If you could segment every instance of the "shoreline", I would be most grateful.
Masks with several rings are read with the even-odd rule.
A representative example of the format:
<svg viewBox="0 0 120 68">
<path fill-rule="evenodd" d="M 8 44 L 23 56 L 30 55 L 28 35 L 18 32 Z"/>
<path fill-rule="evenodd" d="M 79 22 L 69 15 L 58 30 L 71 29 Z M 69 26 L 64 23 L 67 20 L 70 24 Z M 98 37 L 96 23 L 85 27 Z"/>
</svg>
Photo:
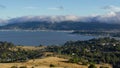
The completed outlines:
<svg viewBox="0 0 120 68">
<path fill-rule="evenodd" d="M 7 31 L 5 32 L 10 31 L 17 31 L 15 32 L 19 31 L 32 32 L 42 32 L 40 31 L 45 32 L 73 32 L 75 30 L 0 30 L 0 31 L 4 31 L 2 32 Z"/>
</svg>

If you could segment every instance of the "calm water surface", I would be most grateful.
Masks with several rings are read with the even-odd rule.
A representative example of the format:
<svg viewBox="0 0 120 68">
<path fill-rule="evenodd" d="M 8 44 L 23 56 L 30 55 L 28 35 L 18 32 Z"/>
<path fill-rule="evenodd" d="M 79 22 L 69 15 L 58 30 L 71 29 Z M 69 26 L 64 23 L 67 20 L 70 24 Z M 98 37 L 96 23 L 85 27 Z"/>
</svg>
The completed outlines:
<svg viewBox="0 0 120 68">
<path fill-rule="evenodd" d="M 46 45 L 59 44 L 63 44 L 67 41 L 71 41 L 70 40 L 72 41 L 79 40 L 86 40 L 91 39 L 96 37 L 94 36 L 88 36 L 78 35 L 68 34 L 71 32 L 64 32 L 50 31 L 0 31 L 0 41 L 6 41 L 11 42 L 17 45 L 33 45 L 34 46 L 42 44 L 42 45 Z"/>
</svg>

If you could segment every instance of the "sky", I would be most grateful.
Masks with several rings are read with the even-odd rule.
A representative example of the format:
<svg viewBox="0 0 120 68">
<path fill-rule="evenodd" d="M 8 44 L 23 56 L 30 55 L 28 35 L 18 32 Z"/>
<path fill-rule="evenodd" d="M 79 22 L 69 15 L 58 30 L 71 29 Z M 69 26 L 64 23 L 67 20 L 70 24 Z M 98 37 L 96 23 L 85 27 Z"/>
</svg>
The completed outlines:
<svg viewBox="0 0 120 68">
<path fill-rule="evenodd" d="M 33 16 L 45 15 L 49 16 L 54 15 L 74 15 L 81 16 L 96 15 L 100 15 L 104 14 L 108 12 L 119 12 L 120 10 L 120 0 L 0 0 L 0 18 L 5 19 L 13 18 L 23 16 L 28 16 L 32 15 Z"/>
</svg>

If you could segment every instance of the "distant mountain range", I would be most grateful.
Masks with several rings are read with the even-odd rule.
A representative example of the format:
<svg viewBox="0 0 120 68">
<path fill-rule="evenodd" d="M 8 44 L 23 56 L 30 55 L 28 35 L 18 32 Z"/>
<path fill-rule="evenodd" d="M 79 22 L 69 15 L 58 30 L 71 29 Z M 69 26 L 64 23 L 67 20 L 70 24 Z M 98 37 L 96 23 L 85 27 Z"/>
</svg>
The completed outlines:
<svg viewBox="0 0 120 68">
<path fill-rule="evenodd" d="M 0 19 L 0 29 L 18 29 L 33 30 L 114 30 L 112 29 L 116 30 L 120 30 L 120 12 L 110 12 L 110 13 L 103 15 L 97 15 L 91 16 L 81 17 L 72 15 L 60 16 L 26 16 L 14 18 L 8 20 L 4 20 Z"/>
<path fill-rule="evenodd" d="M 15 23 L 10 24 L 3 26 L 0 27 L 0 29 L 15 29 L 30 30 L 114 30 L 112 29 L 116 30 L 120 30 L 120 24 L 115 24 L 101 23 L 95 23 L 97 22 L 90 23 L 84 22 L 80 22 L 66 21 L 58 23 L 52 23 L 44 21 L 45 22 L 32 21 L 34 22 L 29 22 Z"/>
</svg>

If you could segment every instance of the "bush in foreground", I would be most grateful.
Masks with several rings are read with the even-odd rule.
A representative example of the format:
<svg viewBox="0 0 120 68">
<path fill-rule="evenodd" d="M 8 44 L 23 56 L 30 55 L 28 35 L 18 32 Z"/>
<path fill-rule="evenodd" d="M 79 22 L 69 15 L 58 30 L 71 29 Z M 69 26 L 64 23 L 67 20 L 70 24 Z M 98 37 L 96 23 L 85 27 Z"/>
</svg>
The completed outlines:
<svg viewBox="0 0 120 68">
<path fill-rule="evenodd" d="M 28 68 L 25 66 L 20 66 L 22 67 L 18 67 L 21 68 Z"/>
<path fill-rule="evenodd" d="M 100 66 L 100 68 L 108 68 L 110 67 Z"/>
<path fill-rule="evenodd" d="M 94 64 L 89 64 L 91 65 L 87 68 L 97 68 Z"/>
<path fill-rule="evenodd" d="M 17 66 L 13 66 L 10 68 L 19 68 Z"/>
<path fill-rule="evenodd" d="M 56 66 L 52 64 L 48 65 L 51 67 L 55 67 Z"/>
</svg>

